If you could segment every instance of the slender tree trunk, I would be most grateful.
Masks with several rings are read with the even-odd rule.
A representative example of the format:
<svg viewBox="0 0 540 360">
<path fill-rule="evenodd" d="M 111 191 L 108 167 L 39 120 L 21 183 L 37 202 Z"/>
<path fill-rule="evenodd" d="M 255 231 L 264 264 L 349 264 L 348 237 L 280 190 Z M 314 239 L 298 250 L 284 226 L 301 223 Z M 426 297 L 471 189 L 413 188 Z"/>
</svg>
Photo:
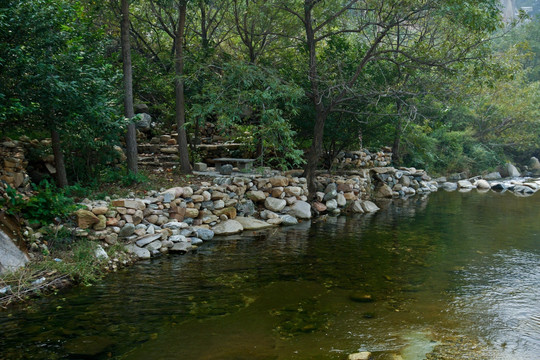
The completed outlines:
<svg viewBox="0 0 540 360">
<path fill-rule="evenodd" d="M 51 131 L 51 136 L 53 153 L 55 161 L 56 171 L 56 178 L 58 186 L 62 188 L 66 187 L 68 184 L 65 165 L 63 153 L 61 147 L 60 137 L 58 132 L 54 127 Z"/>
<path fill-rule="evenodd" d="M 309 77 L 311 88 L 311 93 L 309 94 L 314 106 L 316 115 L 314 127 L 314 131 L 312 144 L 306 156 L 307 160 L 304 170 L 304 175 L 307 179 L 309 195 L 310 198 L 314 198 L 316 190 L 316 183 L 315 185 L 317 167 L 322 153 L 323 145 L 324 126 L 327 116 L 327 112 L 322 101 L 319 89 L 317 68 L 316 45 L 315 35 L 313 27 L 312 10 L 313 6 L 310 1 L 306 0 L 304 8 L 306 37 L 306 41 L 309 49 Z"/>
<path fill-rule="evenodd" d="M 130 26 L 129 15 L 129 0 L 121 0 L 122 19 L 121 22 L 121 40 L 123 64 L 124 86 L 124 113 L 125 117 L 131 120 L 134 116 L 132 80 L 132 69 L 130 49 L 129 26 Z M 130 121 L 127 128 L 126 139 L 126 150 L 128 170 L 135 174 L 138 172 L 138 163 L 137 144 L 135 123 Z"/>
<path fill-rule="evenodd" d="M 392 159 L 395 165 L 400 165 L 400 144 L 402 129 L 402 122 L 401 118 L 398 118 L 396 127 L 396 131 L 394 136 L 394 140 L 392 148 Z"/>
<path fill-rule="evenodd" d="M 304 170 L 304 176 L 307 178 L 309 195 L 311 198 L 315 198 L 316 186 L 315 182 L 316 178 L 316 172 L 318 165 L 322 152 L 323 146 L 323 142 L 324 126 L 326 118 L 326 113 L 317 111 L 314 129 L 312 144 L 306 156 L 307 161 Z"/>
<path fill-rule="evenodd" d="M 175 100 L 176 120 L 178 135 L 178 147 L 180 159 L 181 173 L 188 174 L 192 173 L 191 165 L 190 165 L 186 131 L 184 127 L 185 121 L 185 107 L 184 88 L 183 75 L 184 67 L 183 46 L 186 17 L 186 5 L 184 4 L 179 6 L 179 12 L 178 25 L 174 42 L 175 50 Z"/>
<path fill-rule="evenodd" d="M 400 142 L 402 134 L 402 129 L 403 123 L 402 125 L 401 110 L 402 106 L 400 101 L 398 100 L 396 105 L 397 109 L 397 121 L 392 149 L 392 159 L 395 165 L 400 165 L 401 160 L 400 151 Z"/>
</svg>

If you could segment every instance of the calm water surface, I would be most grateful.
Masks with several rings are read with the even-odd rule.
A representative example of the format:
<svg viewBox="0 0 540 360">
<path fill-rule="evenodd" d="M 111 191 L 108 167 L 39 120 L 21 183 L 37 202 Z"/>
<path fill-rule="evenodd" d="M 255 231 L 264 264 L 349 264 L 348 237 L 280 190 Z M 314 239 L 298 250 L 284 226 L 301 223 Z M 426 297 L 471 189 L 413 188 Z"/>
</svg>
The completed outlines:
<svg viewBox="0 0 540 360">
<path fill-rule="evenodd" d="M 540 196 L 518 198 L 511 194 L 448 193 L 440 192 L 428 197 L 382 204 L 383 210 L 373 215 L 330 217 L 325 221 L 242 236 L 218 239 L 203 246 L 196 254 L 167 257 L 139 264 L 107 277 L 102 283 L 89 287 L 78 287 L 32 303 L 30 307 L 15 307 L 0 313 L 0 359 L 346 359 L 349 353 L 367 350 L 372 352 L 375 359 L 445 359 L 499 359 L 540 360 Z"/>
</svg>

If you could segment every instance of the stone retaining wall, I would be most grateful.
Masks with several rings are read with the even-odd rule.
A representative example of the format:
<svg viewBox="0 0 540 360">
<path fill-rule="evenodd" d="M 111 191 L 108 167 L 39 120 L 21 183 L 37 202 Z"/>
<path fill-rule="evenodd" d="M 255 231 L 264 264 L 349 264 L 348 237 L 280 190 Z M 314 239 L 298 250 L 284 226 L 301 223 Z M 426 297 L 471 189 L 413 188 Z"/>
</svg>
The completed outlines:
<svg viewBox="0 0 540 360">
<path fill-rule="evenodd" d="M 21 142 L 8 139 L 4 139 L 0 144 L 0 180 L 5 182 L 8 185 L 14 188 L 19 188 L 29 183 L 29 178 L 26 172 L 27 161 L 25 160 L 24 149 Z"/>
<path fill-rule="evenodd" d="M 279 225 L 288 226 L 324 214 L 338 214 L 342 212 L 371 213 L 380 209 L 370 200 L 371 196 L 390 198 L 438 190 L 436 185 L 424 172 L 413 169 L 396 169 L 387 167 L 367 170 L 349 176 L 320 176 L 317 181 L 318 189 L 313 202 L 309 203 L 306 178 L 278 176 L 264 178 L 256 175 L 237 177 L 215 177 L 212 183 L 206 182 L 184 187 L 175 187 L 158 192 L 150 192 L 146 198 L 129 198 L 106 201 L 84 202 L 86 208 L 77 212 L 78 221 L 77 236 L 100 240 L 109 245 L 115 244 L 119 241 L 127 244 L 126 249 L 142 259 L 170 252 L 185 253 L 205 241 L 209 241 L 216 235 L 231 235 L 247 230 L 259 230 Z"/>
<path fill-rule="evenodd" d="M 371 152 L 367 149 L 356 151 L 348 151 L 340 153 L 335 159 L 333 164 L 334 168 L 339 169 L 369 168 L 390 166 L 392 162 L 392 149 L 389 147 L 384 147 L 379 151 L 375 152 Z"/>
</svg>

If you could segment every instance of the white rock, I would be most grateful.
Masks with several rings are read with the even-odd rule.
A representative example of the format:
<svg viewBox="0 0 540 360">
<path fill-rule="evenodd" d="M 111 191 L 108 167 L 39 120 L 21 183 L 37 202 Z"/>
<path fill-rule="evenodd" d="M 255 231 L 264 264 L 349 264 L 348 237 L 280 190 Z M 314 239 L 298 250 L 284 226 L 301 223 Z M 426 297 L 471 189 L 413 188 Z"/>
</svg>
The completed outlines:
<svg viewBox="0 0 540 360">
<path fill-rule="evenodd" d="M 367 352 L 362 352 L 351 354 L 349 355 L 348 359 L 351 360 L 369 360 L 371 356 L 371 353 L 366 351 Z"/>
<path fill-rule="evenodd" d="M 225 204 L 223 200 L 218 200 L 214 201 L 214 209 L 216 210 L 223 209 L 225 206 Z"/>
<path fill-rule="evenodd" d="M 193 190 L 192 188 L 188 186 L 189 187 L 184 187 L 182 188 L 183 192 L 182 196 L 185 198 L 188 198 L 192 196 L 193 194 Z"/>
<path fill-rule="evenodd" d="M 342 193 L 338 193 L 337 197 L 336 198 L 337 203 L 339 207 L 344 207 L 346 205 L 346 201 L 345 197 Z"/>
<path fill-rule="evenodd" d="M 125 249 L 129 252 L 134 254 L 140 259 L 149 259 L 151 256 L 150 252 L 146 249 L 142 248 L 139 247 L 134 244 L 129 244 L 125 246 Z"/>
<path fill-rule="evenodd" d="M 457 183 L 459 188 L 462 189 L 470 189 L 474 188 L 474 185 L 468 180 L 459 180 Z"/>
<path fill-rule="evenodd" d="M 337 201 L 334 199 L 326 201 L 326 206 L 328 211 L 332 211 L 336 209 L 337 209 L 338 205 Z"/>
<path fill-rule="evenodd" d="M 243 226 L 238 221 L 234 220 L 228 220 L 223 222 L 222 222 L 214 227 L 212 230 L 214 231 L 215 235 L 229 235 L 238 233 L 242 231 L 243 231 Z"/>
<path fill-rule="evenodd" d="M 244 230 L 258 230 L 267 228 L 272 227 L 272 225 L 264 221 L 260 220 L 250 217 L 237 217 L 235 220 L 241 224 Z"/>
<path fill-rule="evenodd" d="M 365 212 L 369 213 L 377 211 L 381 209 L 374 203 L 370 201 L 366 201 L 362 202 L 362 208 L 363 208 Z"/>
<path fill-rule="evenodd" d="M 265 220 L 271 219 L 275 219 L 279 217 L 277 214 L 269 210 L 262 210 L 260 214 L 261 218 Z"/>
<path fill-rule="evenodd" d="M 94 252 L 96 258 L 100 260 L 105 260 L 109 258 L 108 254 L 106 252 L 101 245 L 97 245 Z"/>
<path fill-rule="evenodd" d="M 478 189 L 490 189 L 491 187 L 489 183 L 486 180 L 482 179 L 478 179 L 475 184 Z"/>
<path fill-rule="evenodd" d="M 285 200 L 271 197 L 267 197 L 265 201 L 265 207 L 270 210 L 275 212 L 279 212 L 283 210 L 286 205 L 287 204 Z"/>
<path fill-rule="evenodd" d="M 361 200 L 357 200 L 353 203 L 352 210 L 355 213 L 363 213 L 365 212 L 362 206 L 362 202 Z"/>
<path fill-rule="evenodd" d="M 297 202 L 293 204 L 290 208 L 289 215 L 302 219 L 307 219 L 311 218 L 311 205 L 308 203 L 304 201 L 297 201 Z"/>
</svg>

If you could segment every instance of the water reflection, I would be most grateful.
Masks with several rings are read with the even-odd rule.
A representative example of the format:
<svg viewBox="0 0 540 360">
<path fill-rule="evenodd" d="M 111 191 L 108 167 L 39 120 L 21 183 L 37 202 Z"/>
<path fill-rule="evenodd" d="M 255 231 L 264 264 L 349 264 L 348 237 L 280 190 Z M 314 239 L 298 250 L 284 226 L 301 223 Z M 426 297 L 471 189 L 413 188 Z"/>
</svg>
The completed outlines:
<svg viewBox="0 0 540 360">
<path fill-rule="evenodd" d="M 535 359 L 539 351 L 539 244 L 540 224 L 536 221 L 540 208 L 540 197 L 518 198 L 510 194 L 441 193 L 380 204 L 382 210 L 376 214 L 333 217 L 284 228 L 219 239 L 207 244 L 193 255 L 165 257 L 132 267 L 109 277 L 104 282 L 90 288 L 75 288 L 59 296 L 42 299 L 28 308 L 15 308 L 0 314 L 2 359 L 94 358 L 165 359 L 343 359 L 348 353 L 364 350 L 372 351 L 376 359 L 390 359 L 399 354 L 406 360 L 428 358 L 433 359 Z"/>
</svg>

